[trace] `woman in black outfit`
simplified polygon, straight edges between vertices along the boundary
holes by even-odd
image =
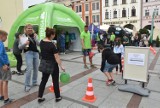
[[[65,71],[65,70],[62,65],[60,58],[58,54],[57,48],[55,46],[52,42],[53,38],[55,37],[55,33],[54,29],[50,28],[46,28],[46,35],[45,39],[41,40],[40,44],[41,54],[42,58],[41,61],[44,60],[47,62],[49,62],[53,63],[53,72],[51,74],[45,73],[47,72],[42,72],[42,80],[39,87],[38,100],[39,103],[43,102],[46,99],[41,97],[43,97],[43,95],[45,87],[50,75],[52,76],[53,85],[54,85],[55,97],[56,97],[55,101],[58,102],[63,98],[60,96],[59,85],[59,69],[58,64],[62,70]]]

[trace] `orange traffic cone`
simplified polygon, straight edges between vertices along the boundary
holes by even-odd
[[[124,69],[124,59],[121,59],[122,69],[122,73]]]
[[[150,47],[150,51],[155,55],[156,54],[156,50],[151,46]]]
[[[54,92],[54,88],[53,90],[54,87],[53,82],[49,89],[50,92]],[[60,89],[60,91],[61,91],[61,90]]]
[[[90,102],[94,102],[96,99],[96,97],[94,95],[92,82],[92,78],[89,78],[88,80],[88,84],[86,92],[86,95],[81,99],[84,101]]]
[[[49,89],[51,91],[49,92],[54,92],[53,86],[53,82]]]

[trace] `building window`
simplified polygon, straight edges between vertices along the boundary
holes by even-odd
[[[159,9],[157,8],[158,9],[154,9],[155,13],[155,16],[158,16],[159,14]]]
[[[92,19],[94,23],[97,22],[99,23],[100,20],[98,19],[100,19],[99,16],[100,15],[94,15],[93,14]]]
[[[127,9],[123,8],[122,13],[122,17],[126,17],[126,10]]]
[[[149,16],[149,10],[145,10],[145,16]]]
[[[131,0],[131,3],[136,3],[136,0]]]
[[[96,10],[99,10],[99,2],[97,2],[96,5]]]
[[[87,4],[85,4],[85,11],[89,11],[89,5]]]
[[[105,15],[105,19],[109,19],[109,13],[106,9]]]
[[[96,22],[100,23],[99,22],[99,18],[100,19],[98,14],[97,16],[96,14]]]
[[[135,7],[132,7],[131,14],[132,18],[134,16],[136,16],[136,11]]]
[[[82,12],[82,9],[80,4],[79,7],[79,12]]]
[[[126,4],[126,0],[122,0],[122,4]]]
[[[78,8],[80,7],[76,6],[76,11],[78,14],[79,10],[78,12],[79,9]]]
[[[113,14],[113,18],[117,18],[117,11],[115,10]]]
[[[93,22],[96,22],[96,18],[94,14],[92,17]]]
[[[105,7],[108,7],[109,5],[109,0],[105,0]]]
[[[113,0],[113,5],[117,5],[117,0]]]
[[[86,23],[86,25],[89,25],[89,16],[87,16],[85,17]]]
[[[92,3],[92,10],[95,10],[95,3]]]

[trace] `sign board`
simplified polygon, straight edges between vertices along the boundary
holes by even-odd
[[[147,82],[148,73],[149,53],[149,48],[147,47],[136,47],[126,46],[125,49],[124,67],[124,71],[123,78],[127,80],[128,78],[128,80],[132,80],[144,82]]]

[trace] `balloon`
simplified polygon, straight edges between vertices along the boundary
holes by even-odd
[[[63,83],[68,83],[70,80],[70,75],[68,73],[64,72],[62,72],[60,76],[60,81]]]

